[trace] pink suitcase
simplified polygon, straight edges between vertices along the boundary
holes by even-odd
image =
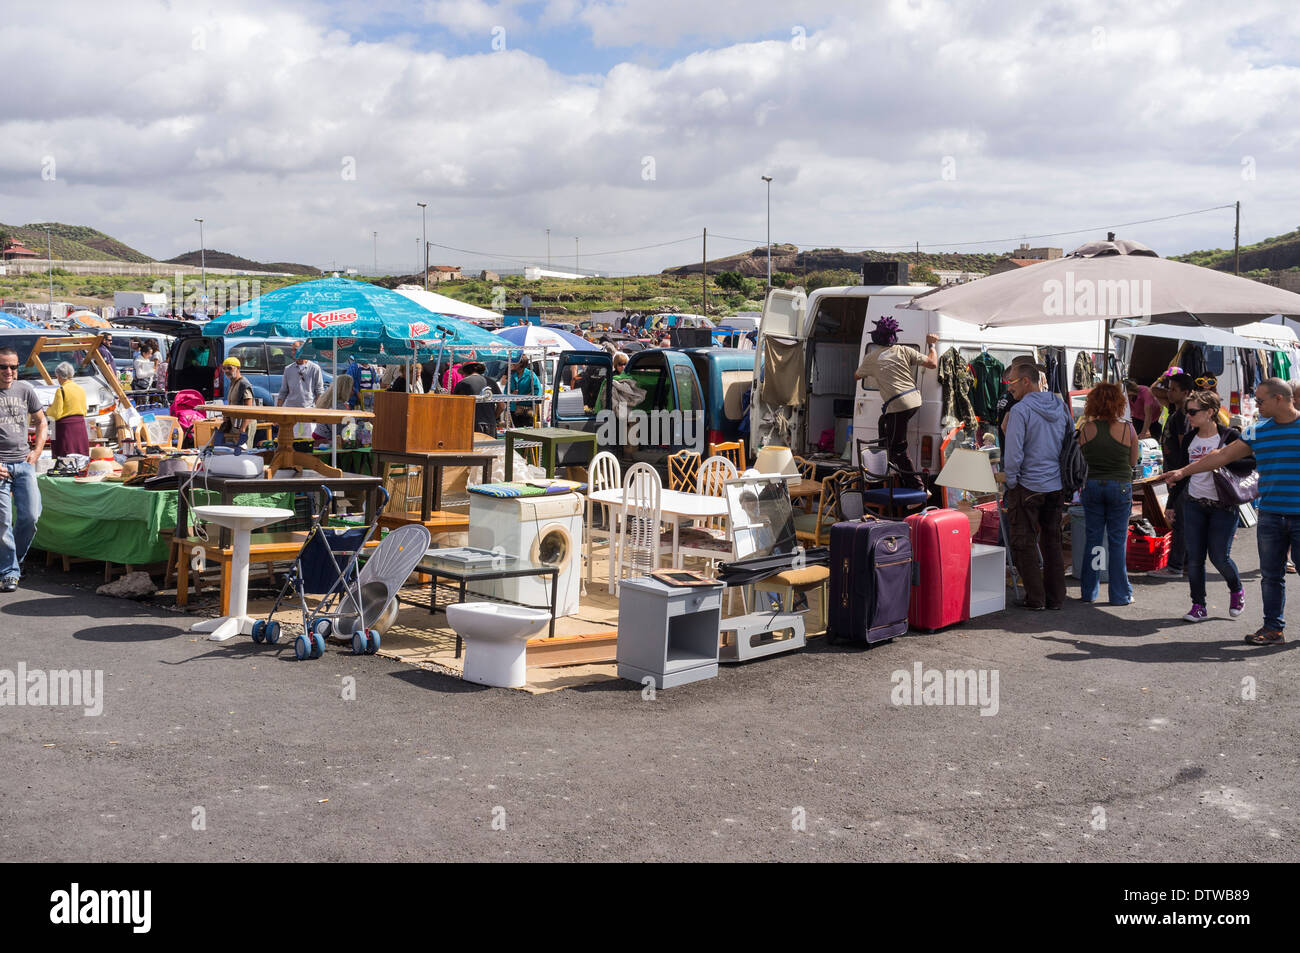
[[[953,509],[932,509],[906,517],[911,537],[913,564],[912,584],[909,608],[909,623],[911,628],[930,633],[970,618],[970,582],[971,544],[970,523],[965,515]]]

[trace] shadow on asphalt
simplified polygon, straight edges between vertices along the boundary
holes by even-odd
[[[402,670],[389,673],[394,678],[405,682],[415,687],[431,691],[455,694],[466,694],[496,691],[491,687],[465,681],[461,678],[430,670],[416,667],[405,666]]]
[[[129,623],[81,629],[73,634],[73,638],[80,640],[99,642],[117,643],[159,641],[188,634],[185,629],[172,626]]]
[[[198,655],[177,661],[160,660],[162,664],[176,666],[198,661],[230,659],[243,659],[251,657],[268,660],[296,662],[292,638],[282,638],[281,642],[274,646],[253,643],[248,636],[237,636],[225,642],[209,643],[214,647]],[[206,633],[192,633],[184,629],[182,634],[189,635],[192,639],[207,641]]]
[[[0,606],[0,613],[22,617],[50,617],[85,616],[89,614],[86,596],[53,596],[40,589],[25,590],[32,594],[40,593],[41,598],[12,602],[7,602]],[[115,614],[119,617],[134,616],[157,618],[160,613],[152,607],[138,605],[130,600],[119,600],[122,604],[120,610]]]
[[[1244,661],[1266,655],[1272,655],[1293,647],[1295,643],[1261,647],[1249,645],[1240,640],[1149,642],[1138,644],[1105,644],[1052,636],[1035,636],[1039,642],[1055,642],[1074,649],[1073,653],[1057,652],[1046,655],[1047,659],[1062,661],[1079,661],[1105,659],[1144,663],[1169,663]]]

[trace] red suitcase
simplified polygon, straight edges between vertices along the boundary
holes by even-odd
[[[969,519],[960,512],[950,509],[933,509],[906,517],[911,536],[913,571],[909,610],[909,623],[912,628],[930,632],[969,619],[970,609],[971,536]]]

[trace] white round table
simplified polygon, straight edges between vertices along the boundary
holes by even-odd
[[[223,505],[195,506],[192,511],[198,518],[231,529],[233,534],[233,546],[229,595],[228,615],[215,619],[198,622],[191,626],[191,631],[210,632],[209,641],[223,641],[240,634],[251,634],[254,620],[247,616],[247,603],[250,539],[252,531],[293,516],[295,512],[287,509],[250,506]]]

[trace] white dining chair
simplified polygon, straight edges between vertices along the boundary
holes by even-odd
[[[614,590],[617,595],[619,581],[627,576],[646,575],[659,567],[660,557],[665,548],[661,541],[662,510],[661,505],[662,483],[657,470],[645,463],[638,463],[629,468],[624,478],[622,507],[620,511],[617,541],[617,577]]]
[[[735,542],[728,528],[728,519],[724,516],[705,518],[689,528],[683,528],[679,548],[682,557],[692,557],[708,560],[706,572],[711,576],[715,574],[717,562],[736,559]],[[732,461],[719,455],[708,458],[701,466],[697,479],[697,494],[725,498],[726,481],[738,478],[738,472]],[[728,612],[732,611],[733,587],[728,590]]]
[[[621,467],[616,455],[607,451],[601,451],[588,464],[588,485],[586,507],[586,569],[582,583],[582,595],[586,595],[586,586],[594,577],[594,550],[596,541],[604,541],[609,567],[609,592],[614,590],[615,546],[617,532],[615,507],[592,501],[591,494],[601,490],[616,489],[621,486]],[[604,525],[598,528],[595,517],[598,512],[601,516]]]

